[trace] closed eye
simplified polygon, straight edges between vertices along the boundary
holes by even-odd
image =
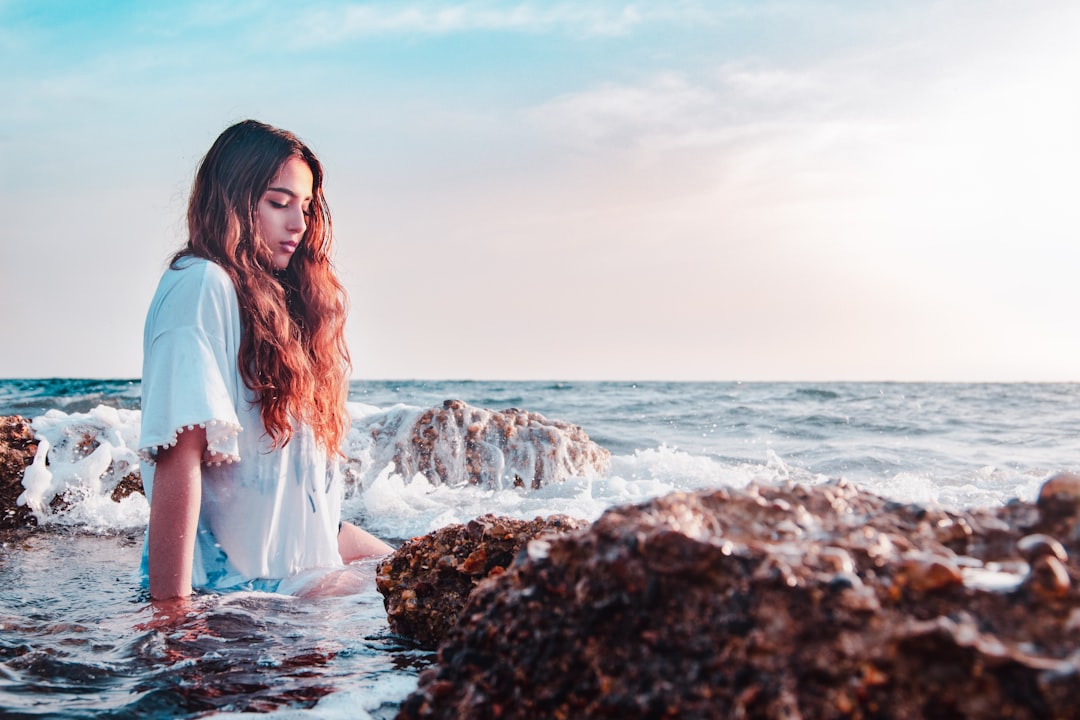
[[[275,209],[283,209],[287,208],[294,202],[301,202],[306,203],[301,206],[303,215],[309,218],[314,215],[312,198],[309,197],[301,198],[290,189],[282,187],[272,187],[267,189],[267,193],[279,193],[287,199],[280,201],[275,200],[273,195],[269,195],[265,196],[266,201]]]

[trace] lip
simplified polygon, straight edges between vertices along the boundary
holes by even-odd
[[[295,252],[296,248],[298,247],[298,243],[293,241],[285,241],[278,244],[280,248],[283,252],[291,254]]]

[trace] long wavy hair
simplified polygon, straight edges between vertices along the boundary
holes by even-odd
[[[275,448],[283,447],[292,438],[294,421],[310,424],[318,441],[333,453],[339,453],[349,422],[345,404],[350,361],[344,335],[348,299],[331,262],[332,220],[323,192],[323,169],[315,154],[292,133],[249,119],[225,129],[202,160],[194,182],[187,214],[189,237],[187,245],[172,258],[173,267],[182,257],[195,256],[215,262],[228,273],[237,291],[242,328],[238,362],[242,378],[258,400],[262,422]],[[258,236],[257,212],[260,199],[284,164],[293,156],[304,160],[313,174],[313,189],[305,234],[285,270],[274,270],[271,248]]]

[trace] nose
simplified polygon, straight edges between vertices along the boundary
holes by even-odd
[[[294,206],[288,214],[287,223],[287,230],[291,232],[302,233],[306,230],[307,224],[307,216],[302,208]]]

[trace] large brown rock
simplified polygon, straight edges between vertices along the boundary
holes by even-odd
[[[507,572],[480,583],[439,650],[436,664],[421,674],[418,688],[401,706],[398,718],[1072,718],[1080,707],[1080,594],[1077,589],[1078,521],[1076,484],[1058,479],[1037,506],[1016,503],[996,511],[949,512],[891,503],[842,483],[815,487],[767,487],[675,494],[636,506],[609,510],[590,529],[567,536],[533,541]]]
[[[434,484],[453,486],[471,484],[489,488],[524,487],[535,489],[547,484],[605,472],[610,464],[610,453],[592,441],[580,426],[547,418],[538,413],[512,408],[496,411],[471,406],[461,400],[446,400],[443,405],[414,414],[392,409],[359,422],[358,441],[362,444],[375,443],[371,449],[349,448],[349,454],[368,456],[366,464],[378,470],[393,461],[397,473],[407,478],[421,474]],[[363,463],[354,457],[346,466],[346,474],[354,482],[368,470]]]
[[[544,535],[570,532],[588,525],[585,521],[563,516],[555,516],[528,521],[485,515],[464,524],[453,524],[430,534],[409,540],[378,566],[376,586],[383,596],[391,629],[396,633],[414,640],[424,647],[435,648],[459,616],[469,595],[481,580],[501,573],[507,568],[529,540]]]
[[[30,508],[17,506],[16,502],[23,490],[22,481],[25,468],[32,463],[38,444],[34,438],[34,432],[28,419],[20,416],[2,416],[0,420],[0,529],[20,528],[36,524]]]

